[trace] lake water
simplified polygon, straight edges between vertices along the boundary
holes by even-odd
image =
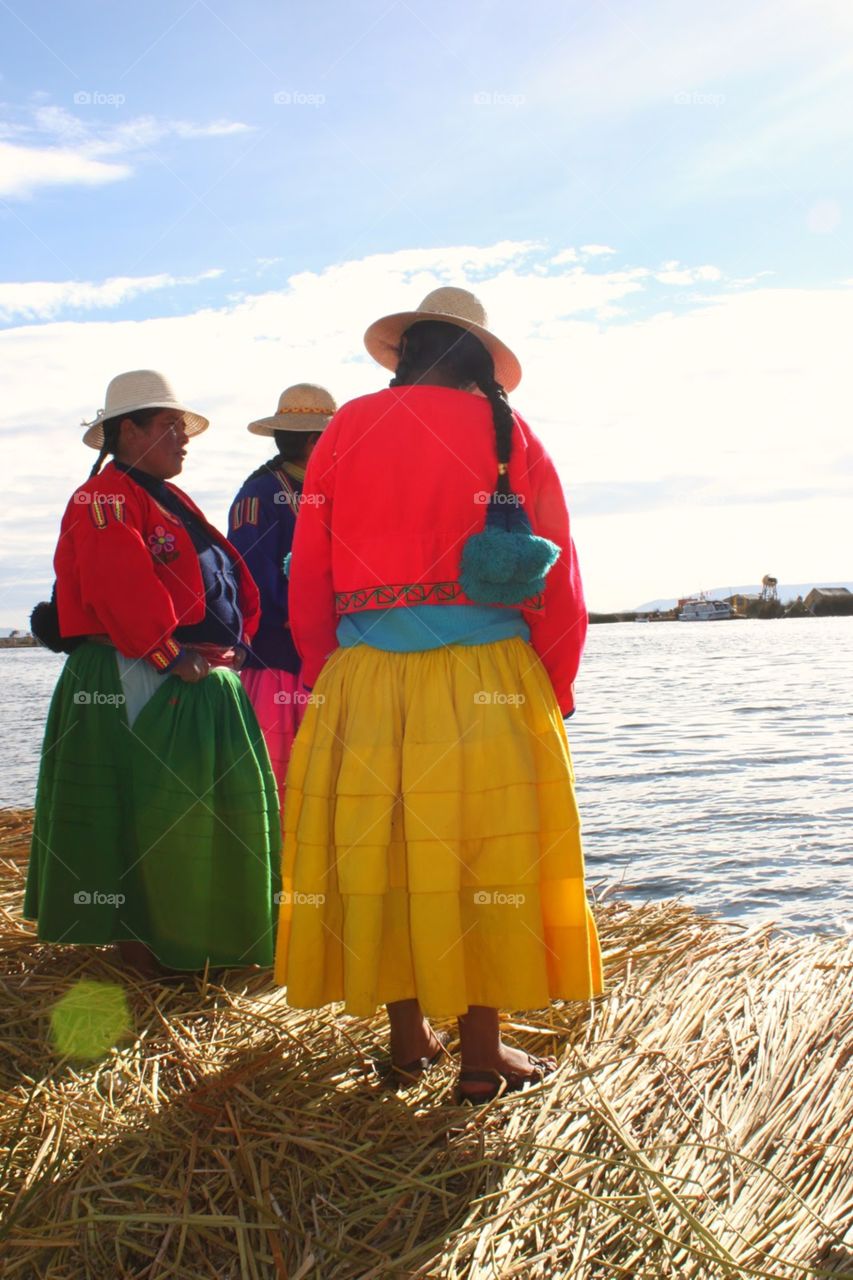
[[[590,880],[600,887],[615,884],[630,899],[680,896],[702,910],[749,922],[775,920],[793,930],[848,931],[853,912],[853,618],[678,624],[621,624],[592,626],[577,690],[578,709],[568,726],[574,756]],[[25,806],[33,803],[41,737],[49,699],[63,659],[43,650],[0,650],[0,727],[5,747],[0,768],[0,806]]]

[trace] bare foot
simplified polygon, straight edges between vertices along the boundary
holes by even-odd
[[[117,945],[122,963],[127,968],[133,971],[143,978],[150,979],[161,977],[165,971],[152,951],[143,943],[136,941],[121,940]]]
[[[417,1000],[411,999],[391,1003],[386,1006],[389,1018],[391,1034],[391,1055],[392,1063],[399,1066],[416,1062],[423,1058],[431,1058],[441,1047],[441,1043],[423,1013]]]
[[[500,1086],[500,1077],[506,1080],[509,1089],[520,1089],[526,1081],[537,1082],[556,1069],[557,1064],[554,1058],[535,1058],[524,1051],[507,1045],[501,1040],[497,1009],[483,1006],[471,1006],[466,1014],[459,1019],[462,1063],[461,1067],[460,1094],[474,1101],[491,1097]],[[467,1073],[485,1075],[484,1080],[464,1079]]]

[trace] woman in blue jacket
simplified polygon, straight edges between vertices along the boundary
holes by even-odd
[[[283,805],[285,776],[292,743],[309,697],[300,680],[301,663],[292,638],[289,622],[287,580],[284,562],[290,552],[302,496],[302,487],[308,458],[337,407],[332,395],[322,387],[300,382],[282,392],[276,414],[249,423],[249,433],[274,437],[278,453],[247,478],[234,499],[229,516],[229,537],[243,557],[260,591],[262,619],[240,676],[263,729]]]

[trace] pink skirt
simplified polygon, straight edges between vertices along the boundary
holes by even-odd
[[[292,745],[310,697],[302,682],[301,675],[278,669],[261,669],[251,668],[243,670],[240,674],[245,690],[251,702],[264,735],[279,792],[279,798],[283,810],[286,773]]]

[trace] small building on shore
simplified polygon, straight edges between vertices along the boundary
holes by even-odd
[[[803,603],[806,609],[815,616],[844,615],[853,614],[853,595],[847,587],[815,587],[807,595]]]
[[[734,615],[740,617],[747,617],[750,613],[751,608],[754,612],[757,608],[758,603],[761,597],[757,594],[735,593],[724,598],[724,602],[728,603]]]

